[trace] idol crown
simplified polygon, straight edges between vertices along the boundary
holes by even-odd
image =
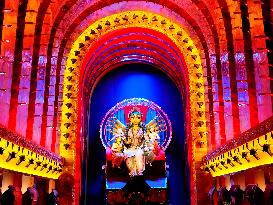
[[[130,111],[128,115],[129,118],[132,114],[137,114],[142,116],[142,112],[141,112],[140,108],[136,107],[133,107]]]

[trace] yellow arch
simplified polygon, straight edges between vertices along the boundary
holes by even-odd
[[[206,145],[207,141],[206,136],[201,133],[206,133],[205,103],[204,92],[203,69],[201,63],[200,55],[196,47],[188,34],[181,26],[162,16],[154,13],[143,11],[127,11],[102,18],[91,25],[79,36],[73,44],[67,59],[64,75],[63,106],[62,106],[60,148],[60,155],[66,159],[68,169],[73,173],[75,156],[75,145],[76,139],[80,137],[77,132],[78,108],[79,82],[80,69],[83,57],[92,45],[94,41],[98,39],[105,34],[117,29],[133,27],[139,27],[153,29],[169,37],[178,47],[184,55],[184,59],[187,66],[189,77],[189,87],[190,113],[191,117],[190,122],[192,139],[205,143],[203,147],[207,147]],[[195,173],[194,162],[196,158],[196,144],[198,143],[193,142],[192,145],[193,154],[192,161],[194,181],[195,181]],[[206,148],[202,148],[202,152],[207,152]],[[67,113],[71,113],[71,116],[68,117]],[[65,134],[69,132],[69,136]]]

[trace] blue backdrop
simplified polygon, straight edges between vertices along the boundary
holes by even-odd
[[[163,73],[157,69],[149,65],[141,64],[129,64],[118,68],[110,72],[100,80],[91,98],[90,111],[89,134],[88,138],[89,144],[89,152],[87,158],[87,164],[83,163],[84,168],[83,175],[83,181],[88,186],[83,185],[82,189],[86,194],[86,204],[102,205],[104,196],[104,172],[101,167],[105,164],[105,150],[101,143],[99,135],[99,128],[102,120],[107,111],[117,103],[125,99],[134,97],[145,98],[154,102],[160,106],[168,115],[173,127],[173,138],[166,152],[167,156],[167,163],[169,166],[169,196],[170,204],[175,205],[190,204],[188,174],[188,170],[186,167],[186,159],[184,151],[184,124],[182,104],[182,99],[174,83]]]

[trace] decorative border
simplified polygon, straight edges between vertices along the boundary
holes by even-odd
[[[142,106],[146,106],[156,111],[166,122],[167,130],[166,129],[167,133],[166,139],[167,137],[167,142],[164,142],[162,147],[164,151],[167,149],[172,138],[172,128],[171,123],[167,115],[162,109],[162,108],[155,103],[146,99],[142,98],[129,98],[131,99],[126,99],[118,103],[107,112],[104,117],[101,123],[100,128],[100,138],[102,143],[106,150],[107,146],[104,141],[105,129],[104,127],[106,123],[108,118],[112,116],[113,114],[127,106],[138,106],[136,105]]]
[[[73,174],[79,175],[80,170],[74,170],[80,166],[75,155],[79,153],[81,137],[86,137],[81,135],[80,118],[79,110],[82,105],[80,104],[80,78],[82,65],[85,55],[98,39],[105,34],[121,29],[128,28],[147,28],[163,34],[174,42],[181,51],[181,58],[184,59],[186,69],[181,68],[181,72],[185,71],[186,75],[182,74],[185,80],[187,93],[185,93],[187,118],[187,123],[189,132],[186,141],[190,145],[188,154],[191,167],[191,182],[192,198],[197,199],[194,189],[196,188],[196,169],[199,169],[201,159],[207,152],[207,130],[205,102],[205,91],[202,62],[199,52],[193,41],[186,30],[180,25],[165,17],[155,13],[143,11],[127,11],[121,13],[110,15],[95,22],[86,29],[74,42],[68,56],[64,73],[63,92],[63,100],[61,122],[60,131],[61,129],[60,144],[60,155],[65,158],[67,163],[65,167]]]
[[[22,136],[11,131],[0,125],[0,168],[37,176],[53,179],[57,179],[61,175],[63,164],[62,158],[54,153],[51,152],[46,149],[35,144],[30,141],[28,141]]]
[[[271,117],[254,127],[246,131],[239,136],[232,139],[225,144],[206,155],[204,158],[205,161],[208,161],[216,157],[221,155],[226,152],[244,144],[269,132],[273,131],[273,116]]]
[[[42,155],[59,163],[63,162],[62,161],[62,158],[54,153],[49,151],[45,148],[39,146],[31,141],[28,141],[23,137],[16,133],[6,129],[3,125],[0,125],[0,138],[6,139],[6,140],[10,142],[18,145],[18,146],[26,148],[32,151],[37,154]]]
[[[251,168],[269,164],[273,164],[273,149],[272,151],[273,143],[273,117],[271,117],[264,121],[255,127],[250,129],[242,134],[238,137],[231,140],[229,142],[210,153],[204,158],[205,161],[200,169],[210,172],[213,177],[220,176],[227,174],[233,173]]]
[[[196,153],[199,148],[202,148],[202,153],[206,153],[207,143],[205,109],[205,102],[203,73],[203,69],[201,63],[201,59],[198,51],[190,37],[184,29],[179,25],[164,17],[154,13],[139,11],[128,11],[106,17],[95,22],[86,29],[73,44],[66,62],[66,68],[64,72],[64,83],[61,127],[60,148],[60,154],[61,156],[69,159],[69,161],[74,161],[75,140],[80,138],[80,134],[76,130],[80,130],[78,126],[78,109],[79,105],[78,102],[80,91],[79,92],[80,86],[79,85],[81,72],[80,71],[85,54],[100,37],[107,33],[114,31],[118,29],[134,27],[147,28],[160,32],[170,38],[179,48],[184,55],[185,60],[188,70],[189,83],[188,87],[189,93],[189,110],[191,118],[188,123],[191,125],[191,132],[190,134],[193,140],[192,148],[193,154],[192,159],[193,163],[196,159]]]

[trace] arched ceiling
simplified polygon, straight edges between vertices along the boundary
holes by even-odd
[[[80,170],[75,169],[77,166],[77,158],[72,154],[74,149],[78,153],[77,141],[86,135],[80,129],[85,129],[86,122],[88,118],[86,111],[89,107],[90,94],[88,95],[94,87],[94,83],[102,73],[105,73],[114,67],[109,62],[125,55],[133,56],[133,60],[138,59],[139,61],[150,62],[167,73],[175,82],[179,87],[181,93],[186,104],[185,109],[187,111],[185,115],[187,123],[187,137],[186,141],[191,141],[191,137],[198,135],[195,140],[203,137],[200,133],[206,133],[204,97],[203,70],[199,53],[191,38],[185,30],[178,24],[169,19],[157,14],[143,11],[127,11],[102,18],[91,25],[77,38],[72,47],[66,60],[64,75],[63,90],[62,122],[61,131],[62,135],[60,139],[60,151],[61,156],[65,157],[67,162],[67,167],[71,172],[80,173]],[[189,153],[189,161],[195,161],[195,150],[193,155]],[[121,49],[119,42],[125,43],[129,42],[125,49]],[[140,46],[129,46],[134,40]],[[72,150],[67,150],[66,146],[69,142]],[[99,52],[100,49],[106,53],[106,57]],[[204,146],[207,142],[204,136],[203,140]],[[112,52],[109,51],[112,47],[116,48]],[[193,149],[189,143],[189,150]],[[160,61],[164,63],[158,65]],[[86,112],[83,116],[82,111]]]
[[[40,0],[35,1],[19,0],[10,1],[6,0],[0,6],[0,98],[0,111],[0,124],[45,147],[53,152],[60,153],[61,121],[65,78],[64,79],[68,56],[79,36],[93,23],[110,15],[136,10],[160,15],[170,20],[183,28],[189,35],[201,59],[203,85],[206,108],[206,123],[209,151],[221,145],[271,116],[272,112],[273,71],[272,67],[273,49],[272,3],[270,0],[254,1],[241,0],[237,1],[229,0],[155,0],[145,1],[129,0],[125,1],[117,0],[68,0],[62,1]],[[84,82],[85,96],[89,95],[98,79],[108,71],[123,63],[140,62],[153,64],[164,71],[176,84],[181,90],[182,96],[187,86],[187,75],[179,75],[190,68],[189,63],[178,54],[176,45],[162,34],[143,29],[124,28],[112,32],[98,38],[91,50],[86,50],[82,62],[86,69],[79,73],[80,79]],[[172,28],[168,27],[165,32],[171,32]],[[95,70],[90,70],[91,62]]]
[[[177,76],[177,71],[182,73],[183,68],[185,69],[185,64],[181,58],[180,59],[179,49],[172,41],[165,36],[157,32],[150,29],[134,28],[120,29],[107,34],[100,38],[100,40],[95,43],[89,51],[85,58],[88,62],[86,62],[86,70],[83,71],[81,75],[83,79],[88,79],[88,81],[83,84],[87,87],[90,86],[90,80],[92,80],[87,76],[94,76],[90,73],[96,72],[99,67],[115,57],[122,57],[129,54],[132,55],[142,55],[143,57],[147,56],[151,57],[160,62],[161,66],[155,63],[154,64],[162,68],[164,72],[168,73],[169,77],[177,84],[177,86],[182,88],[181,81],[182,83],[182,78],[179,76]],[[169,68],[176,68],[173,70],[169,70]],[[150,59],[150,64],[154,61]],[[127,62],[128,60],[131,58],[127,58]],[[92,69],[88,69],[91,67],[92,65]]]
[[[183,1],[179,2],[165,1],[160,2],[156,1],[83,1],[75,1],[53,2],[45,0],[35,4],[19,1],[13,3],[5,2],[5,11],[4,20],[21,12],[19,16],[26,15],[25,25],[18,22],[16,30],[21,29],[20,33],[32,33],[29,35],[23,35],[24,38],[18,39],[17,43],[23,44],[23,47],[28,47],[29,51],[25,52],[23,48],[19,49],[18,53],[22,52],[24,57],[27,55],[32,60],[31,65],[26,61],[20,69],[20,61],[22,57],[16,58],[12,68],[18,67],[17,72],[13,73],[12,88],[12,106],[6,106],[12,114],[9,120],[9,127],[16,129],[18,101],[20,82],[20,71],[25,69],[27,75],[31,76],[30,81],[30,85],[26,86],[30,90],[24,89],[29,93],[29,103],[28,116],[23,117],[28,119],[27,127],[25,126],[17,130],[21,133],[31,139],[33,134],[32,124],[36,122],[35,117],[35,109],[41,112],[42,128],[37,134],[41,136],[43,142],[42,145],[45,145],[46,134],[51,120],[58,122],[51,115],[56,116],[56,105],[58,105],[58,93],[64,67],[65,57],[75,38],[89,25],[96,20],[113,13],[130,10],[136,10],[153,11],[171,19],[180,24],[191,34],[192,38],[202,54],[204,63],[210,68],[210,55],[220,56],[219,45],[219,35],[217,35],[224,26],[222,16],[215,13],[215,10],[220,10],[220,5],[224,5],[226,2],[205,1]],[[37,93],[44,97],[43,104],[36,105]],[[3,39],[6,38],[7,33],[3,32]],[[211,84],[210,75],[207,81]],[[56,136],[56,129],[52,129],[55,133],[53,136]],[[9,50],[16,47],[8,46]],[[7,50],[4,44],[2,50]],[[22,3],[20,9],[18,6],[20,2]],[[51,107],[55,107],[53,113]],[[15,24],[11,29],[14,31]],[[216,50],[219,54],[214,54]],[[44,86],[38,86],[44,83]],[[51,102],[55,102],[53,106]],[[54,75],[58,76],[55,79]],[[213,95],[210,95],[211,100]],[[26,78],[26,85],[28,80]],[[54,85],[56,80],[56,86]]]

